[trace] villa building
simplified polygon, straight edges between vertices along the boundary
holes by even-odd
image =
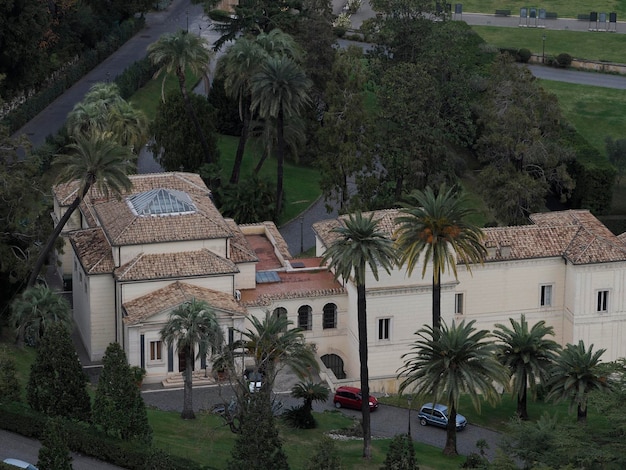
[[[65,250],[59,257],[63,274],[72,281],[74,320],[90,360],[99,361],[110,341],[122,343],[130,363],[146,369],[146,381],[154,382],[177,376],[185,367],[183,356],[161,340],[159,333],[170,311],[193,298],[205,301],[215,310],[228,342],[237,339],[238,332],[247,329],[249,316],[284,315],[303,331],[307,341],[313,344],[322,365],[322,375],[333,385],[359,383],[356,287],[348,280],[335,280],[334,275],[321,265],[321,257],[336,235],[332,229],[342,223],[340,218],[317,222],[313,227],[316,237],[316,258],[294,259],[273,222],[243,225],[222,217],[212,201],[210,191],[198,175],[187,173],[131,175],[132,189],[120,198],[107,198],[93,189],[64,229]],[[626,356],[626,288],[626,244],[586,210],[535,214],[531,216],[532,225],[485,229],[488,255],[483,265],[474,265],[470,274],[463,264],[458,267],[458,280],[446,272],[442,278],[442,319],[446,321],[477,320],[477,326],[491,330],[498,323],[507,324],[524,313],[530,324],[542,319],[555,328],[556,340],[562,344],[582,341],[607,350],[604,361]],[[380,275],[378,282],[370,274],[366,282],[370,373],[372,391],[393,392],[397,389],[396,373],[415,338],[414,331],[431,322],[432,272],[422,277],[418,266],[410,278],[403,267]],[[54,187],[54,215],[57,221],[76,196],[76,183]],[[380,228],[392,236],[397,210],[376,211]],[[194,366],[197,371],[210,369],[208,358],[198,358]]]

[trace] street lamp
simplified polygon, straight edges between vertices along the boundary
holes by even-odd
[[[412,399],[412,395],[410,395],[407,397],[408,409],[408,435],[410,439],[411,437],[411,409]]]
[[[304,252],[303,245],[303,229],[304,217],[302,216],[299,217],[300,221],[300,253],[302,253]]]
[[[189,14],[187,9],[186,12],[186,31],[189,32]]]
[[[546,37],[545,32],[542,36],[542,64],[545,64],[545,45]]]

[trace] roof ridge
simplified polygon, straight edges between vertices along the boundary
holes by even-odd
[[[137,255],[137,256],[127,263],[125,263],[126,269],[120,273],[117,277],[120,278],[124,277],[139,261],[139,260],[146,254],[142,252]],[[122,267],[121,265],[120,268]]]

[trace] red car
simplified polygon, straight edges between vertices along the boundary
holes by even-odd
[[[342,408],[342,407],[361,410],[362,398],[361,389],[347,386],[341,386],[336,389],[333,401],[336,408]],[[376,398],[370,395],[369,402],[370,411],[373,411],[377,409],[379,404]]]

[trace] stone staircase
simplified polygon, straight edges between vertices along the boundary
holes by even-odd
[[[193,379],[193,387],[199,386],[214,385],[218,384],[210,371],[205,373],[204,369],[195,371],[192,373]],[[166,379],[161,382],[164,388],[184,388],[184,382],[183,373],[178,372],[176,373],[170,373]]]

